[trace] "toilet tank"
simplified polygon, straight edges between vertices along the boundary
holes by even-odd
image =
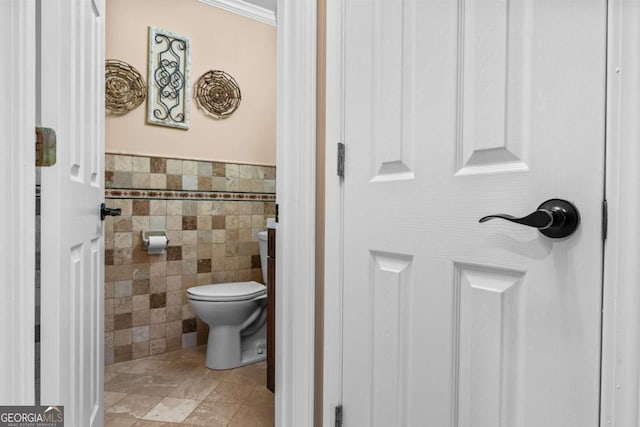
[[[267,279],[267,246],[268,234],[266,230],[257,233],[258,237],[261,265],[262,271],[263,281],[266,285]]]

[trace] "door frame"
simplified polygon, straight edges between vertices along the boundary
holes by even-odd
[[[640,286],[635,285],[640,273],[640,264],[635,258],[640,255],[640,221],[636,220],[640,212],[640,171],[636,166],[640,155],[640,119],[640,85],[637,78],[640,74],[640,13],[640,7],[623,0],[608,0],[607,49],[608,53],[607,66],[606,169],[605,174],[608,205],[608,234],[604,251],[602,344],[601,426],[626,426],[639,424],[638,403],[640,399]],[[342,402],[342,275],[343,257],[342,222],[343,196],[342,183],[335,173],[337,150],[335,142],[343,141],[343,101],[342,94],[344,53],[342,44],[344,8],[344,1],[327,0],[326,53],[326,172],[325,185],[326,203],[325,212],[324,325],[323,427],[334,426],[334,408]]]
[[[640,7],[624,0],[609,0],[608,29],[606,171],[606,194],[609,214],[608,231],[604,256],[602,373],[601,400],[601,426],[630,426],[639,424],[638,404],[640,397],[640,288],[637,284],[640,268],[637,258],[640,254],[640,223],[637,218],[640,211],[640,172],[637,167],[640,151],[638,144],[640,137],[640,100],[638,78],[640,68]]]
[[[324,427],[332,427],[335,423],[335,409],[342,401],[342,323],[343,301],[342,297],[343,279],[343,237],[342,233],[344,197],[342,182],[336,172],[338,151],[336,142],[344,142],[343,110],[343,72],[344,52],[342,43],[344,34],[343,18],[345,5],[343,1],[327,0],[326,10],[326,79],[325,180],[325,202],[324,303],[325,310],[324,319],[323,375],[322,418]]]
[[[314,397],[314,342],[315,206],[316,0],[292,1],[278,0],[278,94],[277,155],[278,167],[277,200],[281,207],[278,252],[277,281],[281,290],[278,294],[277,330],[280,338],[277,343],[278,354],[276,383],[279,391],[276,395],[276,423],[280,427],[313,425]],[[2,170],[11,172],[0,184],[11,208],[0,211],[0,219],[5,233],[0,246],[8,267],[2,269],[0,336],[5,344],[0,351],[0,373],[5,380],[0,383],[0,404],[34,404],[34,364],[35,320],[34,316],[35,246],[35,179],[34,128],[36,124],[36,43],[35,0],[12,0],[1,4],[15,25],[0,29],[9,43],[6,57],[13,63],[11,79],[3,80],[2,84],[9,96],[5,103],[10,109],[0,119],[10,144],[6,144],[7,156],[0,156]]]
[[[281,427],[314,426],[314,365],[315,261],[315,230],[316,94],[316,34],[317,0],[277,0],[277,42],[278,60],[277,83],[277,202],[279,209],[276,279],[278,290],[276,298],[276,370],[275,425]]]
[[[3,65],[8,68],[8,78],[0,81],[1,92],[8,96],[0,110],[0,127],[3,131],[3,143],[0,149],[0,191],[5,198],[5,209],[0,210],[0,231],[3,237],[0,244],[1,259],[0,264],[0,338],[3,343],[0,349],[0,404],[34,405],[35,360],[35,222],[36,173],[35,164],[36,88],[36,43],[35,0],[16,0],[8,2],[0,2],[0,14],[9,18],[12,25],[0,27],[3,40],[7,41]]]

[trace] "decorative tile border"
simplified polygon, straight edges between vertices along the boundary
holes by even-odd
[[[180,191],[193,192],[238,193],[260,194],[265,193],[272,194],[276,193],[276,168],[272,166],[237,164],[212,161],[191,160],[107,153],[105,159],[105,188],[110,189],[133,189],[142,191],[153,190],[161,192],[167,191],[172,192]]]
[[[109,199],[155,199],[178,200],[208,200],[231,201],[276,201],[276,194],[266,193],[245,193],[223,192],[207,192],[185,191],[167,191],[145,190],[111,189],[105,189],[105,197]]]

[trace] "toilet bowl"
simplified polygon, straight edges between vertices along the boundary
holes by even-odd
[[[213,284],[192,287],[187,290],[187,296],[194,313],[205,323],[209,326],[205,365],[211,369],[229,369],[255,363],[266,359],[266,305],[267,299],[266,286],[255,281]],[[266,283],[266,249],[267,231],[258,232],[263,278]]]

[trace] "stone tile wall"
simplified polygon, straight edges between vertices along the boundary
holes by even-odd
[[[206,343],[207,329],[205,324],[196,319],[186,299],[186,288],[202,284],[254,280],[262,282],[257,232],[265,229],[266,219],[275,216],[275,167],[270,167],[137,156],[106,154],[106,205],[123,210],[121,216],[105,218],[105,363],[119,362]],[[167,230],[170,245],[163,255],[149,255],[144,248],[141,231]]]

